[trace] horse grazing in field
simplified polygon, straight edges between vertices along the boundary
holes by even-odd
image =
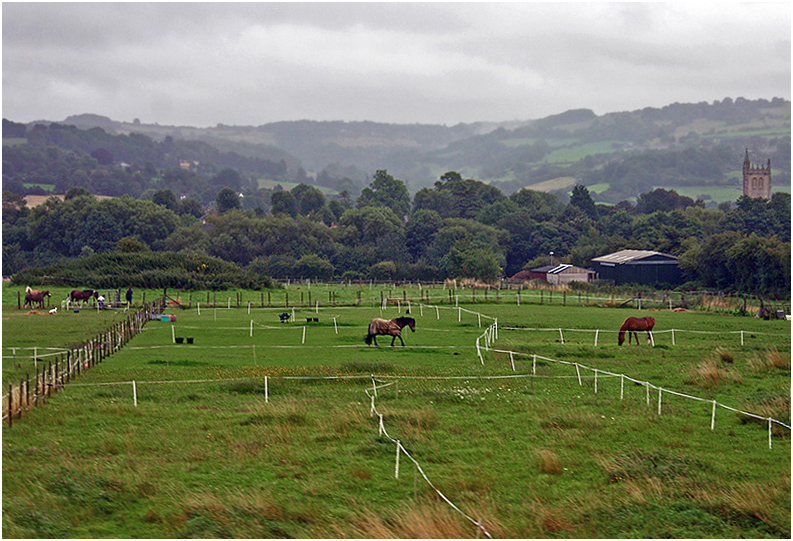
[[[630,317],[625,320],[620,329],[618,337],[618,345],[623,345],[625,338],[625,333],[628,332],[628,337],[629,345],[631,342],[631,334],[636,340],[636,344],[639,344],[637,331],[646,331],[648,334],[648,345],[651,340],[651,332],[655,323],[655,319],[649,316],[640,318]]]
[[[379,347],[376,341],[376,335],[392,335],[392,346],[393,348],[396,337],[399,337],[403,347],[406,347],[401,335],[402,328],[407,326],[415,333],[415,319],[408,317],[400,317],[395,319],[389,320],[378,318],[373,319],[369,324],[368,333],[364,338],[367,345],[374,343],[375,347]]]
[[[50,291],[33,291],[26,294],[25,298],[25,302],[23,307],[31,307],[31,308],[35,305],[43,309],[44,303],[44,297],[51,297]]]
[[[92,298],[98,298],[100,292],[91,290],[73,290],[70,294],[69,298],[71,302],[80,302],[81,304],[86,301],[88,301]]]

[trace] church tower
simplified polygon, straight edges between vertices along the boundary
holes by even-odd
[[[750,161],[747,148],[743,168],[743,195],[752,198],[763,198],[767,200],[771,200],[771,164],[769,158],[766,166],[753,166]]]

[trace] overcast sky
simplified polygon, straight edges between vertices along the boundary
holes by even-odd
[[[3,117],[14,121],[61,120],[72,114],[94,113],[125,121],[196,126],[257,125],[284,120],[367,120],[398,123],[443,123],[537,119],[575,108],[589,108],[600,114],[680,103],[720,100],[724,98],[791,98],[791,5],[750,3],[481,3],[58,3],[2,2]]]

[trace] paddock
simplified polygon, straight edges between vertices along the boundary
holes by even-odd
[[[254,478],[275,488],[283,505],[310,482],[312,494],[327,486],[346,486],[351,476],[350,494],[319,496],[312,502],[352,500],[378,517],[386,507],[433,498],[450,514],[456,536],[546,536],[552,532],[506,519],[521,514],[527,490],[558,506],[576,486],[593,493],[629,486],[619,478],[651,465],[640,461],[646,455],[670,471],[685,471],[696,462],[709,465],[708,475],[727,482],[747,463],[754,464],[749,478],[776,486],[782,459],[790,457],[790,432],[762,416],[756,423],[727,408],[752,413],[738,396],[721,390],[716,402],[710,389],[689,382],[700,361],[719,347],[729,351],[743,378],[769,377],[769,388],[784,388],[787,376],[749,370],[749,361],[773,347],[790,357],[789,323],[693,314],[656,313],[655,347],[618,348],[615,333],[626,312],[565,307],[478,307],[471,309],[414,304],[410,309],[418,324],[406,348],[367,348],[361,339],[371,318],[403,316],[405,307],[333,307],[295,311],[289,322],[280,323],[281,308],[196,308],[177,312],[176,322],[149,321],[133,341],[68,387],[42,411],[55,410],[65,424],[63,445],[71,450],[87,442],[126,458],[150,445],[144,433],[178,438],[164,451],[176,459],[184,454],[208,457],[216,471],[193,470],[195,477],[224,487],[243,464],[258,466]],[[113,420],[100,430],[79,431],[82,417],[77,403]],[[627,467],[619,450],[633,447],[642,451]],[[348,524],[341,515],[328,509],[326,522]],[[176,484],[175,470],[163,465],[165,478]],[[33,417],[12,430],[41,426]],[[548,480],[564,484],[565,494],[556,492]],[[323,456],[321,472],[307,466]],[[234,490],[251,491],[253,485],[245,481]],[[288,533],[306,536],[310,530],[295,528]],[[587,511],[601,509],[589,499]],[[191,437],[179,435],[186,423]],[[619,535],[605,528],[604,537]],[[86,460],[102,460],[95,453]]]

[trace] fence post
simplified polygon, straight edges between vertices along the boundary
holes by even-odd
[[[13,423],[13,388],[11,384],[9,384],[8,403],[8,415],[9,427],[11,427]]]
[[[397,440],[396,451],[396,457],[395,474],[395,478],[398,479],[399,477],[399,467],[400,449],[401,445],[400,440]],[[770,427],[770,422],[769,425]]]

